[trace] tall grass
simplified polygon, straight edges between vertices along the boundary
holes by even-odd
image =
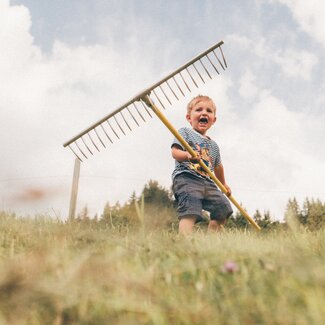
[[[189,237],[181,237],[174,231],[163,229],[137,229],[78,223],[66,223],[41,217],[31,218],[18,218],[2,213],[0,217],[0,324],[325,324],[325,231],[311,233],[301,230],[264,233],[229,231],[217,234],[206,234],[201,230]]]

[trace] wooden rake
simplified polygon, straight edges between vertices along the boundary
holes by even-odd
[[[185,97],[188,92],[191,92],[193,87],[199,88],[199,84],[204,83],[222,70],[226,70],[227,66],[224,54],[221,47],[224,43],[221,41],[200,54],[158,82],[143,91],[115,110],[72,138],[62,146],[69,147],[78,160],[82,161],[95,153],[114,141],[125,135],[135,127],[139,127],[148,117],[152,118],[151,111],[157,116],[193,157],[197,156],[195,152],[172,125],[153,102],[152,98],[155,98],[164,109],[173,104],[173,100],[179,100],[180,97]],[[260,230],[260,228],[255,222],[232,196],[227,197],[236,207],[255,229]],[[224,194],[228,194],[226,189],[205,164],[201,159],[199,163]]]

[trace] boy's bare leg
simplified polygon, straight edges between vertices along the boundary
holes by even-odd
[[[226,222],[226,220],[210,220],[208,226],[208,231],[211,232],[218,232],[222,230]]]
[[[195,225],[196,217],[192,216],[194,217],[190,217],[182,218],[179,223],[179,234],[186,235],[188,235],[192,233],[194,225]]]

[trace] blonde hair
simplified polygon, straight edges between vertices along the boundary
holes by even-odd
[[[202,101],[209,101],[211,104],[215,114],[216,112],[216,106],[213,100],[208,96],[203,95],[199,95],[195,97],[188,103],[187,108],[187,112],[189,115],[191,111],[195,105]]]

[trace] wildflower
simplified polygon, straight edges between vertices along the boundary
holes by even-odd
[[[238,271],[239,269],[239,268],[236,262],[232,261],[228,261],[226,262],[225,262],[222,268],[222,271],[225,273],[234,273]]]

